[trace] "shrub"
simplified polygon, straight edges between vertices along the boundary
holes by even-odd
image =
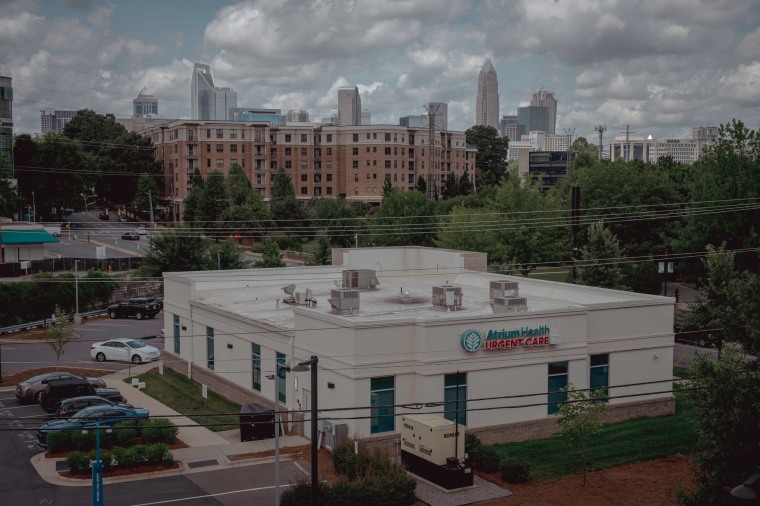
[[[479,438],[476,434],[470,433],[465,433],[465,452],[471,455],[480,447],[483,446]]]
[[[147,460],[147,454],[148,446],[140,444],[139,445],[135,445],[129,448],[129,451],[134,454],[137,465],[141,464]]]
[[[504,481],[511,483],[523,483],[528,481],[530,477],[530,468],[528,463],[522,459],[514,458],[507,458],[501,462],[500,466],[501,476]]]
[[[141,463],[141,462],[137,453],[131,449],[124,448],[120,447],[115,447],[113,450],[113,456],[118,466],[129,469],[135,467]]]
[[[94,429],[92,430],[88,430],[84,432],[80,430],[75,430],[69,431],[71,440],[74,442],[74,446],[77,450],[82,451],[86,451],[91,449],[96,446],[96,434]]]
[[[152,464],[157,464],[161,463],[165,454],[168,453],[168,446],[162,443],[155,444],[149,445],[145,448],[145,459],[147,463]]]
[[[354,453],[354,445],[355,439],[349,438],[343,443],[339,445],[334,449],[333,456],[333,465],[336,472],[346,475],[349,480],[353,481],[359,476],[364,475],[369,467],[372,463],[372,455],[363,444],[359,444],[359,454]]]
[[[149,444],[158,442],[162,440],[162,432],[160,428],[156,426],[157,420],[145,420],[143,424],[141,431],[143,442]]]
[[[66,461],[72,473],[79,474],[83,474],[87,472],[89,468],[90,464],[90,459],[88,455],[80,451],[72,451],[67,455]]]
[[[112,469],[113,465],[112,453],[107,450],[101,450],[101,459],[103,467],[103,471],[108,471]],[[92,461],[96,460],[96,452],[95,448],[89,452],[89,460]]]
[[[134,422],[120,422],[114,426],[114,435],[116,443],[121,446],[131,446],[138,434]]]
[[[57,431],[53,432],[48,432],[46,440],[49,453],[57,453],[74,447],[72,444],[69,433],[73,431]]]
[[[494,448],[489,446],[482,445],[473,452],[473,457],[476,467],[485,472],[494,472],[499,470],[500,459],[498,454]]]
[[[166,451],[162,457],[161,462],[163,466],[168,467],[172,466],[174,463],[174,458],[173,454],[169,451]]]
[[[161,441],[170,444],[176,442],[178,434],[178,427],[170,420],[166,418],[160,418],[154,420],[155,425],[160,428],[161,434]]]
[[[311,504],[311,482],[305,479],[301,479],[288,489],[282,491],[280,501],[280,506],[302,506]],[[318,484],[318,495],[320,504],[328,505],[333,504],[353,504],[351,503],[340,503],[332,499],[332,495],[331,487],[321,480]]]
[[[264,242],[257,242],[253,244],[252,244],[250,250],[251,248],[251,252],[260,254],[263,253],[264,249]]]

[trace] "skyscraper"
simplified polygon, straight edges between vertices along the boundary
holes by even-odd
[[[556,123],[556,113],[557,103],[553,91],[542,87],[533,94],[531,101],[531,105],[534,106],[546,107],[547,111],[547,128],[546,133],[550,135],[555,135]]]
[[[338,113],[340,126],[350,126],[361,125],[361,100],[357,86],[348,86],[346,87],[340,87],[338,91]]]
[[[476,104],[476,125],[485,125],[490,126],[498,130],[499,124],[499,102],[497,74],[489,58],[487,58],[482,67],[479,74]]]
[[[0,76],[0,178],[8,178],[13,176],[13,118],[12,103],[13,99],[12,78],[10,77]]]
[[[231,87],[215,87],[212,73],[209,65],[194,63],[193,74],[191,82],[191,109],[192,119],[203,120],[229,120],[229,109],[237,108],[237,94]]]
[[[434,111],[436,111],[434,121],[435,127],[437,131],[448,131],[448,104],[443,102],[430,102],[428,105],[429,114]]]
[[[526,135],[533,131],[542,131],[546,133],[549,127],[548,122],[549,115],[547,107],[543,106],[532,106],[521,107],[517,110],[517,124],[518,122],[517,133],[518,137],[522,135]]]
[[[133,116],[158,115],[158,100],[151,95],[147,93],[147,88],[143,88],[135,99],[133,99]]]

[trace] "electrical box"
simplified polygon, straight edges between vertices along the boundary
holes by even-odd
[[[345,442],[347,437],[347,425],[344,423],[339,423],[333,420],[324,420],[322,429],[325,435],[325,448],[332,453],[336,447]]]
[[[369,269],[357,269],[355,270],[344,270],[342,273],[342,288],[353,288],[363,290],[375,289],[380,284],[376,276],[376,271]]]
[[[456,425],[454,422],[433,414],[402,415],[401,442],[401,450],[412,454],[438,466],[446,466],[449,458],[463,459],[465,446],[464,437],[466,427],[460,424]]]
[[[462,288],[449,285],[443,285],[439,286],[433,286],[432,291],[432,303],[434,308],[440,308],[450,310],[457,310],[461,309],[462,301]]]

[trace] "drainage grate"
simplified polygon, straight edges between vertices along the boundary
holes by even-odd
[[[70,469],[66,461],[56,461],[56,472],[65,472],[70,470]]]
[[[211,460],[206,460],[194,462],[191,462],[187,464],[188,468],[194,468],[205,467],[209,466],[218,465],[218,461],[215,459],[209,459]]]

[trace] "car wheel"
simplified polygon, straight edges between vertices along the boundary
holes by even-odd
[[[36,403],[40,403],[43,392],[44,391],[38,391],[34,396],[34,402]]]
[[[99,362],[104,362],[106,361],[106,357],[103,352],[98,352],[96,355],[96,360]]]
[[[142,320],[143,318],[143,313],[141,312],[137,312],[135,316],[136,319],[138,320]]]
[[[142,363],[141,357],[138,355],[136,354],[132,356],[131,362],[134,364],[138,364]]]
[[[110,311],[109,314],[110,319],[115,319],[116,317],[116,312],[114,311]]]

